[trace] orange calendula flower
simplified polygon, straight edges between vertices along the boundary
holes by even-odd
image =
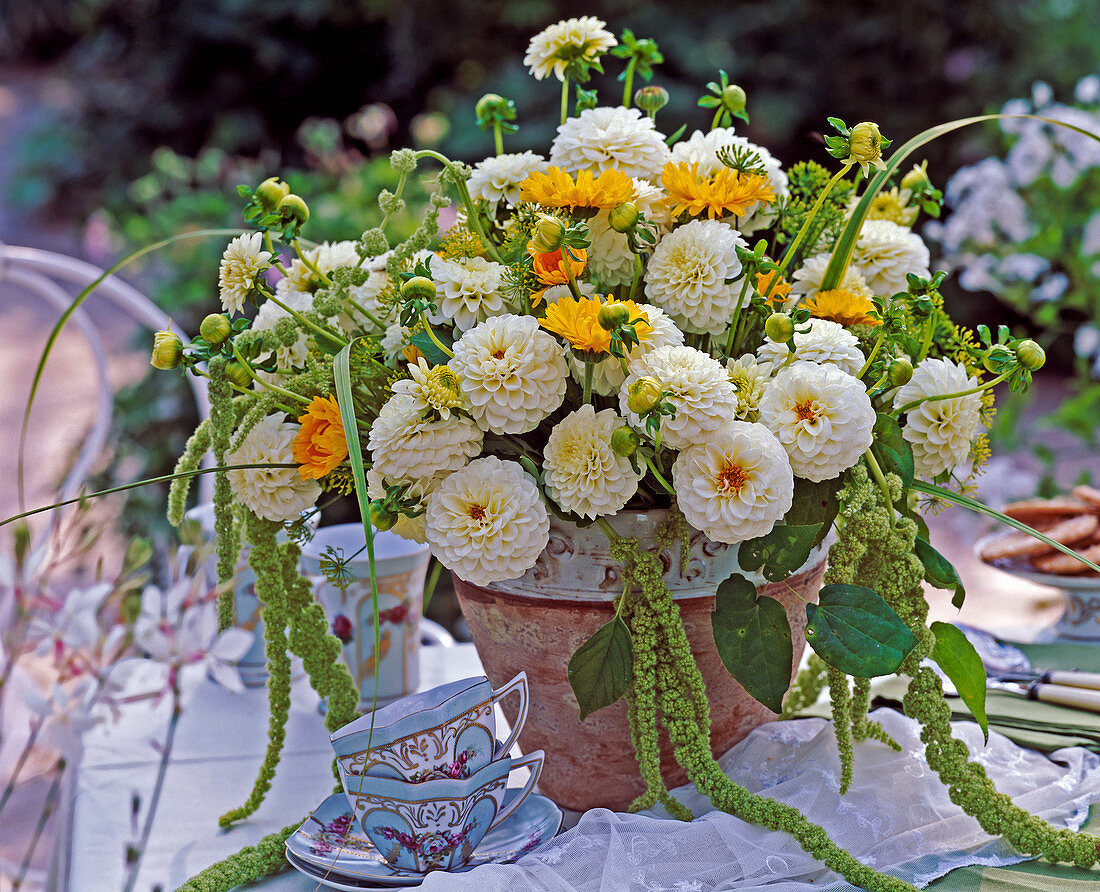
[[[706,211],[710,219],[714,219],[727,214],[743,216],[758,203],[773,203],[776,197],[769,179],[765,176],[754,174],[741,175],[731,168],[724,167],[711,176],[700,179],[697,172],[698,163],[670,162],[663,170],[661,180],[667,194],[666,201],[677,215],[686,211],[692,216],[697,216]]]
[[[520,184],[520,197],[522,201],[539,204],[545,207],[585,207],[603,209],[610,209],[633,199],[634,189],[632,179],[621,171],[613,169],[604,170],[596,177],[588,170],[579,172],[575,180],[562,168],[550,166],[546,173],[532,172]]]
[[[321,479],[348,458],[348,448],[338,403],[334,397],[327,398],[315,396],[310,403],[305,414],[299,417],[301,428],[292,443],[293,458],[300,464],[299,473],[303,479]]]
[[[579,277],[585,270],[587,262],[587,252],[583,249],[570,248],[572,257],[567,256],[561,248],[553,252],[539,253],[528,244],[528,251],[533,261],[533,270],[540,283],[547,287],[569,283],[571,269],[573,278]],[[532,295],[532,303],[537,306],[541,302],[545,287]]]
[[[785,304],[787,297],[791,291],[791,286],[781,275],[778,270],[771,270],[765,273],[759,273],[756,277],[756,288],[758,293],[774,305],[780,305]]]
[[[577,300],[571,297],[563,297],[547,307],[545,317],[538,321],[542,327],[563,337],[575,350],[593,353],[610,353],[611,333],[600,325],[598,319],[599,310],[605,304],[597,297]],[[640,341],[648,340],[652,336],[653,330],[644,311],[633,300],[611,302],[620,303],[629,309],[631,319],[641,318],[634,326]]]
[[[870,314],[875,312],[874,303],[867,297],[845,289],[834,289],[815,293],[813,298],[803,302],[801,306],[808,310],[813,316],[834,321],[842,325],[852,325],[857,324],[873,326],[881,325],[881,320]]]

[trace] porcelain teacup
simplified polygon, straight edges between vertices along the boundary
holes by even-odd
[[[468,862],[485,834],[515,811],[531,791],[541,775],[544,753],[540,750],[516,759],[503,755],[465,779],[441,779],[415,783],[372,775],[352,775],[341,771],[341,777],[354,814],[354,820],[391,867],[418,873],[457,868]],[[528,766],[532,772],[518,795],[506,807],[503,803],[510,771]]]
[[[528,710],[528,686],[525,672],[521,672],[498,691],[494,691],[486,677],[478,676],[454,682],[403,698],[362,717],[337,730],[330,738],[341,772],[351,775],[369,774],[416,783],[439,777],[460,778],[475,774],[499,754],[508,752],[522,730]],[[517,720],[504,744],[497,743],[494,705],[513,691],[519,695],[520,703]]]

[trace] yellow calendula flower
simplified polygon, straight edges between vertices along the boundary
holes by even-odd
[[[692,216],[697,216],[706,211],[711,220],[727,214],[743,216],[758,203],[768,204],[775,201],[776,196],[768,177],[756,174],[741,175],[731,168],[724,167],[711,176],[699,179],[697,163],[669,162],[662,171],[661,182],[667,194],[666,203],[672,207],[673,214],[678,215],[686,211]]]
[[[891,190],[881,192],[874,198],[867,214],[867,219],[885,219],[906,227],[911,226],[916,219],[919,209],[907,206],[908,193],[899,192],[898,188],[894,186]]]
[[[876,326],[881,324],[881,320],[871,315],[875,310],[873,302],[868,297],[846,289],[834,289],[825,291],[818,291],[814,297],[802,303],[801,306],[810,312],[815,317],[834,321],[842,325],[863,325]]]
[[[611,209],[633,199],[634,187],[631,178],[621,171],[614,169],[603,170],[597,177],[591,170],[580,171],[575,179],[564,169],[551,165],[545,173],[537,171],[530,173],[520,184],[520,200],[548,207],[584,207],[602,209]]]
[[[301,426],[292,443],[293,458],[300,464],[299,472],[302,479],[318,479],[323,477],[344,461],[348,455],[348,447],[338,404],[335,398],[314,396],[305,413],[298,419]]]
[[[758,273],[756,277],[756,286],[757,292],[768,300],[770,304],[780,306],[784,305],[791,290],[791,285],[782,276],[778,270],[772,270],[765,273]]]
[[[556,285],[568,284],[572,275],[574,279],[584,273],[587,262],[587,253],[585,249],[570,249],[568,254],[560,248],[551,252],[538,252],[529,242],[528,251],[532,258],[532,269],[539,282],[546,287],[532,294],[532,302],[537,306],[541,301],[546,288]]]
[[[539,321],[540,326],[564,338],[575,350],[596,353],[610,353],[611,333],[599,324],[599,312],[604,303],[597,297],[581,299],[561,298],[547,307],[546,316]],[[630,319],[642,318],[634,326],[640,341],[651,338],[653,329],[644,310],[631,300],[617,301],[629,310]]]

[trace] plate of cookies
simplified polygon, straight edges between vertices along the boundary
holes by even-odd
[[[1030,581],[1063,589],[1067,600],[1066,613],[1056,630],[1064,637],[1100,641],[1100,575],[1076,559],[1025,533],[1014,529],[986,536],[975,544],[975,552],[983,562]],[[1069,494],[1047,499],[1031,499],[1012,503],[1003,509],[1006,515],[1032,527],[1051,539],[1070,548],[1087,560],[1100,566],[1100,489],[1089,486],[1077,486]]]

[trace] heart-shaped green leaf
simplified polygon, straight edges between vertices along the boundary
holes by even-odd
[[[428,362],[434,365],[446,364],[449,357],[432,339],[426,330],[421,330],[410,336],[409,342],[423,353]],[[453,338],[444,330],[435,330],[436,337],[449,349],[453,344]]]
[[[873,433],[872,451],[884,473],[892,472],[898,475],[907,489],[912,484],[914,477],[914,460],[911,444],[903,437],[900,424],[893,416],[877,412]]]
[[[602,627],[577,650],[570,660],[567,671],[568,679],[578,702],[582,722],[592,712],[618,701],[626,692],[632,673],[632,644],[629,630],[621,618],[617,617]]]
[[[961,580],[956,570],[950,562],[945,558],[923,538],[916,537],[914,550],[916,555],[921,561],[925,570],[925,579],[932,585],[943,590],[953,590],[952,605],[960,609],[965,600],[965,590]]]
[[[980,657],[972,644],[961,630],[948,623],[934,621],[930,627],[935,636],[935,642],[930,657],[943,671],[954,685],[963,701],[981,728],[988,743],[988,721],[985,709],[987,686],[986,672]]]
[[[725,667],[750,695],[776,713],[781,712],[784,695],[789,687],[793,654],[790,626],[785,609],[776,599],[766,596],[758,597],[755,586],[740,574],[734,574],[719,585],[711,618],[715,645]]]
[[[807,641],[823,660],[851,676],[869,678],[894,673],[906,655],[916,646],[917,640],[911,631],[886,602],[873,590],[867,587],[848,584],[831,584],[820,589],[819,604],[807,604]]]
[[[816,483],[803,478],[796,477],[794,483],[794,494],[791,508],[784,517],[783,522],[785,526],[797,526],[820,525],[813,543],[814,547],[821,542],[828,533],[839,510],[839,504],[836,495],[842,484],[842,476]]]
[[[787,578],[804,564],[808,558],[822,524],[816,523],[803,525],[777,525],[765,536],[743,542],[739,544],[738,559],[741,569],[752,571],[762,568],[761,573],[768,581],[780,581]]]

